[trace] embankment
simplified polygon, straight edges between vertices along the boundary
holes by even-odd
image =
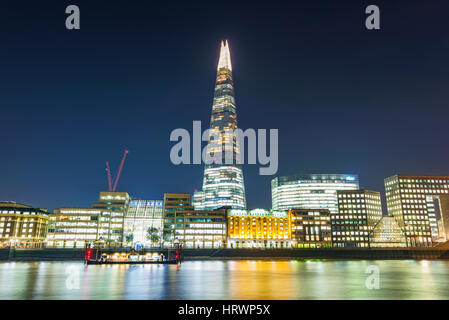
[[[445,248],[443,249],[434,248],[428,249],[366,249],[344,248],[329,248],[325,249],[183,249],[183,255],[185,260],[216,260],[239,259],[257,259],[270,260],[277,259],[281,260],[302,259],[323,259],[370,260],[410,259],[419,260],[424,260],[449,259],[449,250]],[[0,249],[0,261],[64,261],[75,260],[82,261],[84,258],[84,249],[63,249],[47,248],[45,249]],[[167,255],[167,249],[154,249],[145,251],[159,251]],[[109,252],[119,251],[127,251],[130,249],[110,249]]]

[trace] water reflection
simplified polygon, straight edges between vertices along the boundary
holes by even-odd
[[[66,262],[10,262],[0,263],[0,299],[449,299],[449,261],[324,261],[320,260],[266,261],[242,260],[244,261],[198,261],[184,262],[181,266],[169,265],[95,265],[86,266],[82,263]],[[365,281],[370,274],[366,274],[367,266],[378,266],[380,273],[380,290],[370,290],[366,288]],[[79,286],[74,288],[67,283],[70,276],[77,278]]]

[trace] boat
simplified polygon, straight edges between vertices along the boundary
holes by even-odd
[[[132,264],[130,265],[139,264],[177,264],[180,262],[177,260],[164,260],[160,261],[156,260],[150,260],[144,261],[146,260],[138,261],[125,261],[117,260],[119,261],[109,260],[95,260],[89,259],[91,260],[86,260],[86,264],[91,265],[99,265],[120,264]]]

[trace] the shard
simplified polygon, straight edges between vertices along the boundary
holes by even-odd
[[[236,140],[231,131],[237,129],[237,117],[234,93],[234,84],[232,76],[232,67],[229,46],[227,41],[221,41],[220,54],[218,64],[211,119],[210,128],[220,133],[221,141],[214,148],[221,148],[221,156],[222,160],[217,163],[209,164],[205,166],[202,191],[195,192],[193,202],[195,209],[202,210],[208,210],[226,206],[243,209],[246,208],[246,201],[243,175],[241,165],[236,162],[240,151]],[[229,155],[232,150],[232,165],[225,161],[225,154]]]

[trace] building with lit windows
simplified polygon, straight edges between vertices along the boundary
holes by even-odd
[[[0,248],[5,247],[33,248],[42,247],[47,235],[48,222],[50,213],[45,209],[34,208],[30,206],[16,203],[14,202],[0,202]]]
[[[119,246],[123,245],[124,222],[124,217],[131,199],[128,193],[124,192],[107,192],[101,191],[99,198],[99,202],[93,204],[91,208],[75,208],[71,207],[55,209],[54,213],[50,217],[47,239],[47,245],[50,247],[65,248],[81,248],[87,245],[108,246]]]
[[[377,224],[374,228],[369,237],[370,239],[370,248],[395,248],[406,247],[406,240],[404,235],[401,229],[397,223],[394,217],[390,216],[383,216],[381,220]]]
[[[130,195],[126,192],[105,191],[101,191],[98,202],[92,205],[93,208],[97,208],[115,211],[121,212],[125,212],[128,206],[131,199]]]
[[[186,248],[222,248],[226,246],[226,208],[210,210],[195,210],[190,203],[190,194],[186,193],[164,193],[164,227],[163,231],[164,247],[172,247],[177,245],[181,245]]]
[[[334,214],[338,212],[337,190],[355,190],[359,189],[358,175],[342,174],[298,174],[300,175],[278,177],[274,178],[271,183],[272,201],[273,210],[286,210],[294,208],[299,209],[327,209]]]
[[[406,238],[407,246],[412,247],[426,247],[433,246],[434,242],[443,241],[440,237],[448,232],[444,230],[439,230],[439,225],[444,227],[448,224],[447,220],[449,207],[447,197],[449,194],[449,176],[409,175],[395,175],[385,179],[385,184],[388,213],[394,216]],[[437,220],[441,220],[440,224]]]
[[[283,211],[274,211],[262,209],[245,210],[239,209],[228,210],[228,233],[227,248],[285,248],[290,247],[290,221],[287,212]]]
[[[161,242],[159,241],[152,241],[148,236],[148,229],[154,229],[158,231],[154,233],[161,239],[162,238],[163,220],[163,200],[130,200],[124,219],[124,235],[125,243],[129,245],[143,245],[147,247],[156,246]]]
[[[114,233],[120,234],[119,242],[123,243],[125,239],[124,238],[124,218],[128,208],[131,199],[130,195],[126,192],[106,191],[100,191],[99,202],[93,204],[92,207],[103,210],[111,211],[115,212],[112,214],[113,224],[116,225],[121,224],[120,230],[114,230]]]
[[[164,246],[173,246],[175,239],[175,235],[176,219],[177,213],[187,209],[191,209],[191,197],[189,193],[165,193],[163,200],[163,213],[164,217],[163,224],[163,238],[162,238]]]
[[[95,245],[100,246],[117,246],[121,243],[123,229],[122,218],[116,211],[93,208],[60,208],[55,210],[51,216],[50,220],[47,238],[47,246],[58,248],[82,248]]]
[[[449,195],[441,195],[439,196],[438,197],[438,205],[440,218],[438,221],[439,239],[442,241],[449,241]]]
[[[227,41],[221,43],[220,54],[218,65],[210,126],[210,128],[220,135],[222,141],[213,140],[211,136],[210,154],[221,153],[221,163],[217,163],[209,164],[205,166],[202,191],[195,191],[193,204],[195,208],[199,210],[209,210],[219,208],[225,206],[242,209],[246,208],[246,201],[243,175],[241,164],[237,163],[238,156],[240,152],[238,144],[233,134],[229,132],[237,129],[237,116],[234,95],[234,84],[232,76],[232,69],[229,46]],[[225,161],[225,153],[232,154],[232,161],[228,165]]]
[[[330,220],[330,211],[326,209],[290,209],[288,212],[291,229],[291,246],[294,248],[328,248],[332,247],[331,221]]]
[[[331,213],[332,235],[334,247],[357,247],[368,248],[370,243],[369,236],[378,222],[382,217],[382,209],[380,193],[369,190],[346,190],[342,191],[337,191],[338,203],[338,213]]]

